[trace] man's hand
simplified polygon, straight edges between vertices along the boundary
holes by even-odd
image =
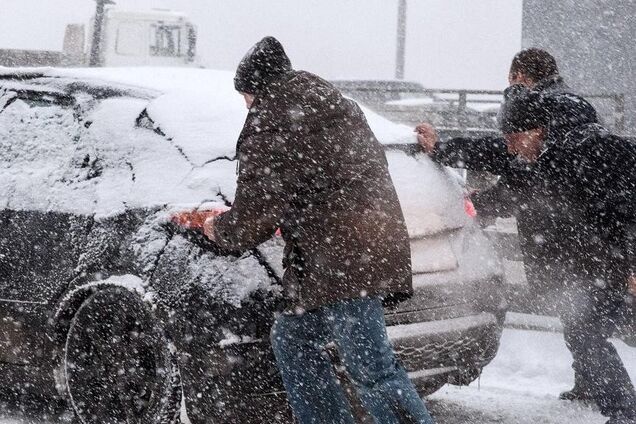
[[[636,275],[632,275],[628,277],[628,293],[635,297],[636,297]]]
[[[203,232],[205,236],[209,239],[213,241],[215,241],[214,230],[214,224],[215,216],[208,216],[210,217],[206,218],[203,224]]]
[[[213,218],[227,211],[229,208],[216,208],[216,209],[200,211],[188,211],[177,213],[171,216],[171,221],[176,224],[184,228],[192,230],[200,230],[205,232],[205,224],[208,219]]]
[[[426,153],[432,154],[436,145],[439,141],[439,139],[435,129],[433,126],[427,123],[423,123],[414,128],[417,135],[418,142]]]

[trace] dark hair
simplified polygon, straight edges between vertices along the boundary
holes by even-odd
[[[550,76],[558,75],[559,73],[556,61],[552,55],[546,51],[538,48],[528,48],[517,53],[513,58],[510,70],[511,74],[523,73],[526,76],[536,82],[538,82]]]
[[[500,108],[498,116],[498,122],[500,130],[505,134],[519,133],[535,129],[548,127],[549,123],[549,117],[545,99],[539,92],[531,90],[522,85],[513,85],[504,90],[504,101]]]

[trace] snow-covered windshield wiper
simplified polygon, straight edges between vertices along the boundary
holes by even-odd
[[[0,92],[0,113],[17,100],[21,100],[33,107],[42,106],[47,106],[56,105],[64,107],[71,107],[75,105],[75,98],[55,92],[50,92],[37,90],[19,89],[13,89],[9,90],[5,89],[4,92]]]

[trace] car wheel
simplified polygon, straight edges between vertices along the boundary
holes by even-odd
[[[149,309],[137,295],[123,288],[114,287],[98,291],[85,300],[72,319],[65,346],[64,371],[70,403],[79,421],[85,424],[170,424],[179,422],[181,388],[178,367],[166,339]]]

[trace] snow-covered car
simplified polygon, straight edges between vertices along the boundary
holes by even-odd
[[[231,205],[236,186],[235,144],[247,112],[240,96],[234,92],[231,73],[196,69],[0,69],[0,374],[5,388],[66,399],[82,423],[175,423],[183,394],[191,422],[289,422],[289,411],[269,343],[269,329],[280,298],[282,242],[276,238],[241,256],[223,251],[197,233],[180,230],[168,221],[174,211],[195,208],[204,209]],[[471,218],[460,183],[452,171],[437,166],[418,150],[411,130],[366,111],[370,125],[383,144],[411,238],[415,296],[386,313],[389,334],[416,387],[425,396],[447,383],[468,384],[497,353],[505,308],[502,298],[500,264],[490,244]]]

